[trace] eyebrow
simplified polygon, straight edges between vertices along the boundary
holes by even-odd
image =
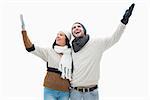
[[[76,25],[71,28],[73,28],[77,26],[77,27],[82,25],[79,25],[81,24],[77,25]]]

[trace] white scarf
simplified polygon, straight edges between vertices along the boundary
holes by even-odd
[[[64,80],[65,78],[71,80],[71,75],[72,71],[71,73],[72,69],[72,64],[71,49],[67,47],[69,46],[60,47],[62,46],[54,46],[54,50],[58,53],[62,53],[63,54],[59,63],[59,67],[58,70],[62,72],[61,76]]]

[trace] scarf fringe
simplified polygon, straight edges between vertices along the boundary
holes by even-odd
[[[64,79],[69,79],[71,82],[72,76],[72,60],[71,53],[71,49],[66,46],[62,47],[58,46],[54,46],[54,50],[58,53],[62,53],[63,54],[60,61],[58,70],[62,72],[61,77]]]

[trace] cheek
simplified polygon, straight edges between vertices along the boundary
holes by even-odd
[[[65,45],[66,43],[65,38],[64,37],[63,42]]]
[[[65,37],[61,37],[60,43],[63,44],[65,44]]]
[[[60,42],[61,41],[56,41],[56,44],[59,44]]]
[[[81,31],[84,32],[84,29],[82,27]]]
[[[74,32],[71,34],[75,35],[77,34],[74,34]]]
[[[75,29],[73,29],[72,32],[73,34],[75,31]]]
[[[75,35],[76,35],[75,32],[75,30],[72,30],[72,34]]]

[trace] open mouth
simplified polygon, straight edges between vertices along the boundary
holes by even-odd
[[[76,32],[76,34],[79,34],[81,32]]]
[[[75,34],[79,34],[81,32],[77,31],[79,32],[75,32]]]

